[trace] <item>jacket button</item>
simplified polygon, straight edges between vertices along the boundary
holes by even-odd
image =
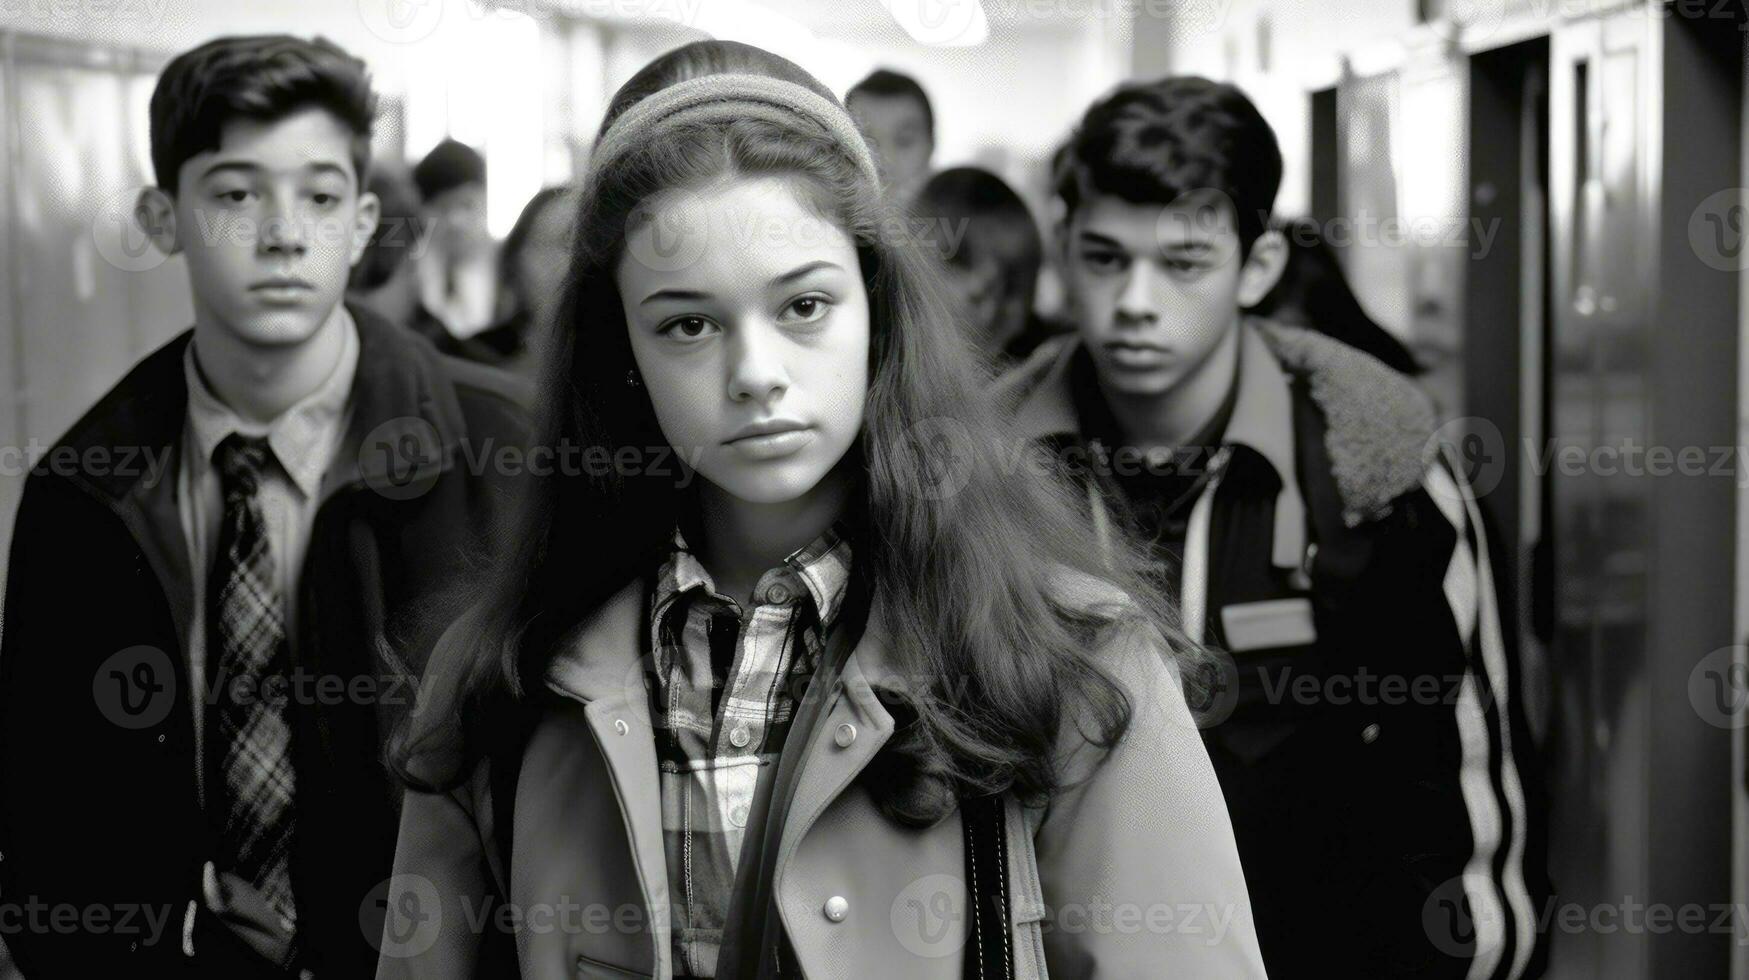
[[[1368,724],[1361,732],[1360,737],[1364,743],[1370,744],[1376,741],[1379,736],[1381,729],[1379,724],[1375,723]]]
[[[848,914],[850,904],[843,896],[833,896],[827,900],[822,911],[827,919],[835,923],[844,921]]]
[[[854,742],[857,736],[857,729],[852,723],[844,723],[839,725],[835,733],[835,741],[838,747],[847,748]]]

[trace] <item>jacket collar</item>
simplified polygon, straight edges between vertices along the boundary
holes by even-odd
[[[420,440],[422,458],[447,468],[466,435],[461,407],[453,386],[442,382],[437,353],[410,332],[360,307],[349,306],[359,337],[358,363],[350,393],[351,413],[333,462],[323,481],[324,495],[348,483],[387,479],[395,462],[389,452],[367,452],[366,440],[396,448],[393,439],[407,432]],[[70,430],[62,442],[85,459],[91,450],[147,452],[153,466],[79,467],[71,477],[113,501],[121,501],[137,491],[150,488],[171,469],[168,463],[180,442],[189,396],[182,362],[193,332],[191,327],[145,358]]]
[[[588,704],[597,704],[647,728],[650,723],[641,640],[646,628],[645,582],[640,578],[626,585],[561,640],[544,679],[550,689]],[[875,705],[880,704],[872,689],[877,685],[895,680],[877,605],[871,609],[864,635],[852,652],[844,672],[847,693],[859,699],[864,692]],[[851,691],[858,684],[863,690]]]
[[[636,578],[611,597],[561,641],[544,680],[551,689],[589,704],[601,704],[635,717],[626,719],[650,726],[640,639],[643,626],[645,581]]]
[[[1305,508],[1296,473],[1292,398],[1289,379],[1255,323],[1248,320],[1240,326],[1238,388],[1232,415],[1222,439],[1223,445],[1243,445],[1257,452],[1268,462],[1280,480],[1273,536],[1272,559],[1276,567],[1299,568],[1306,545]],[[1078,440],[1083,436],[1070,387],[1070,366],[1082,345],[1079,335],[1068,335],[1047,344],[998,386],[1014,401],[1014,420],[1018,435],[1029,440],[1065,436]]]
[[[1248,323],[1242,327],[1238,392],[1224,443],[1247,446],[1260,454],[1273,468],[1280,481],[1273,532],[1272,565],[1284,568],[1300,568],[1306,548],[1306,513],[1295,464],[1293,407],[1289,379],[1257,329]]]
[[[331,449],[341,435],[359,359],[357,329],[345,306],[337,306],[333,314],[342,335],[338,360],[323,382],[266,426],[244,420],[210,388],[198,360],[198,345],[192,342],[184,349],[183,372],[187,395],[187,422],[183,434],[185,451],[191,450],[196,474],[211,470],[216,449],[232,432],[266,437],[271,453],[307,500],[319,493],[322,477],[331,459]]]
[[[1256,320],[1258,333],[1285,374],[1303,382],[1307,396],[1324,418],[1323,444],[1342,507],[1341,519],[1350,529],[1389,513],[1396,499],[1420,485],[1438,449],[1436,410],[1431,400],[1413,381],[1366,354],[1316,331]]]

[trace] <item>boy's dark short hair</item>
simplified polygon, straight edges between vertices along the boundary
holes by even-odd
[[[971,269],[987,259],[1000,271],[1004,294],[1032,298],[1043,260],[1042,240],[1033,215],[1019,195],[996,174],[978,167],[958,167],[938,172],[927,181],[910,207],[915,214],[932,220],[931,227],[964,227],[957,249],[942,248],[942,258],[951,265]]]
[[[480,153],[469,146],[453,139],[445,139],[435,146],[412,170],[412,178],[423,200],[428,203],[445,192],[473,183],[484,184],[486,179],[486,163]]]
[[[1232,202],[1243,254],[1266,230],[1282,176],[1282,157],[1273,129],[1239,88],[1199,77],[1182,76],[1126,85],[1092,106],[1056,160],[1054,179],[1056,192],[1071,217],[1083,198],[1095,193],[1115,196],[1134,203],[1170,204],[1181,196],[1199,190],[1218,190]]]
[[[176,193],[180,166],[192,157],[219,147],[224,125],[237,118],[272,121],[309,106],[319,106],[336,116],[352,130],[351,157],[360,188],[365,184],[369,164],[371,136],[377,105],[365,63],[322,37],[307,40],[286,35],[259,35],[218,38],[175,57],[161,74],[150,101],[150,132],[152,161],[159,187],[172,194]]]
[[[878,69],[846,91],[844,102],[847,106],[852,99],[860,95],[880,97],[910,97],[918,103],[922,111],[926,127],[932,140],[935,132],[932,105],[922,86],[912,77],[889,69]]]

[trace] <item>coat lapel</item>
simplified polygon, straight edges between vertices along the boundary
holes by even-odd
[[[775,884],[781,891],[787,868],[798,847],[825,810],[851,784],[893,734],[894,719],[882,703],[876,690],[890,686],[903,690],[889,674],[886,634],[879,623],[878,610],[872,610],[864,635],[846,661],[841,678],[841,684],[827,715],[808,747],[808,755],[798,779],[778,857]],[[839,744],[851,730],[855,732],[848,745]],[[795,925],[786,921],[786,929]]]
[[[644,625],[644,582],[639,578],[618,592],[576,631],[552,663],[547,676],[547,685],[557,692],[583,702],[588,721],[608,768],[621,809],[646,902],[650,908],[664,908],[669,904],[657,760],[639,635]],[[657,956],[666,956],[666,935]]]

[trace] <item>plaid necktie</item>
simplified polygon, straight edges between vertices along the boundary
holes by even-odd
[[[208,757],[219,759],[210,810],[220,822],[218,866],[249,880],[280,915],[288,932],[295,928],[296,914],[290,873],[294,782],[288,705],[289,658],[282,601],[277,589],[268,533],[257,493],[269,452],[266,439],[233,433],[223,440],[214,454],[225,501],[207,606],[209,662],[216,660],[213,709],[209,715]]]

